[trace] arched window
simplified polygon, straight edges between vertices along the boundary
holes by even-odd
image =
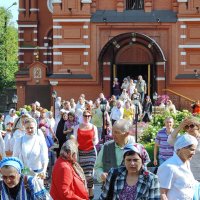
[[[140,10],[144,9],[144,0],[126,0],[126,10]]]

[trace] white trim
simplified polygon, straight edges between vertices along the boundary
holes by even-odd
[[[48,52],[44,52],[43,55],[52,55],[52,53]]]
[[[52,61],[43,61],[43,63],[48,64],[48,63],[52,63]]]
[[[18,48],[23,50],[24,48],[24,50],[27,49],[34,49],[32,50],[41,49],[52,49],[52,47],[20,47]]]
[[[177,0],[177,2],[188,2],[188,0]]]
[[[34,57],[35,56],[39,54],[36,52],[33,53]]]
[[[178,18],[178,21],[200,21],[200,18]]]
[[[22,25],[18,25],[18,27],[22,27],[26,28],[30,27],[37,28],[37,24],[20,24]]]
[[[62,26],[56,25],[55,26],[54,24],[53,29],[62,29]]]
[[[37,30],[33,30],[33,33],[38,33],[38,31]]]
[[[88,19],[53,19],[53,22],[90,22],[90,21],[89,17]]]
[[[83,62],[84,67],[85,66],[89,65],[89,63],[87,62]]]
[[[49,37],[46,39],[53,40],[51,39],[53,38]]]
[[[40,10],[37,8],[30,8],[31,13],[32,12],[36,12]]]
[[[88,29],[90,27],[87,25],[83,25],[83,29]]]
[[[164,65],[166,63],[164,62],[156,62],[156,65]]]
[[[156,77],[156,80],[159,81],[164,81],[165,79],[165,77]]]
[[[37,42],[38,40],[39,39],[35,38],[32,40]]]
[[[62,55],[62,52],[53,52],[53,55]]]
[[[180,35],[180,38],[183,39],[187,38],[187,36],[185,35]]]
[[[44,38],[45,39],[47,39],[46,35]]]
[[[52,4],[55,3],[62,3],[62,0],[53,0],[52,3]]]
[[[50,81],[50,85],[54,86],[58,85],[58,81]]]
[[[179,63],[182,65],[186,65],[188,63],[184,62]]]
[[[180,52],[180,55],[184,56],[188,54],[185,52]]]
[[[53,35],[53,38],[56,39],[62,39],[62,35]]]
[[[18,52],[18,56],[23,55],[24,55],[24,52]]]
[[[83,35],[83,36],[84,39],[88,39],[90,37],[87,35]]]
[[[54,45],[53,48],[90,48],[90,45],[79,45],[76,44],[72,45]]]
[[[92,0],[81,0],[81,3],[86,3],[84,4],[88,3],[92,3]]]
[[[27,10],[24,8],[20,8],[19,7],[18,12],[23,12]]]
[[[24,33],[24,30],[19,30],[18,33]]]
[[[20,38],[19,37],[18,41],[24,41],[24,39]]]
[[[200,48],[200,44],[196,44],[198,45],[179,45],[179,48]]]
[[[54,61],[53,64],[56,65],[62,65],[62,62],[58,61]]]
[[[23,61],[18,61],[19,64],[23,64],[25,62]]]
[[[44,46],[47,47],[48,47],[49,44],[48,43],[44,43]]]
[[[181,29],[186,29],[187,27],[187,25],[183,24],[181,25],[180,26]]]
[[[87,56],[88,54],[89,56],[89,52],[83,52],[83,55]]]
[[[103,77],[103,80],[106,81],[110,81],[112,79],[109,77]]]

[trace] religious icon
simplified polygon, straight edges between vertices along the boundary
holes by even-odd
[[[34,79],[41,79],[42,77],[42,72],[41,68],[37,67],[36,66],[33,70],[33,75]]]

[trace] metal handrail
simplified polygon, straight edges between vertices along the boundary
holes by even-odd
[[[163,89],[163,91],[167,91],[177,95],[178,96],[183,98],[189,101],[194,102],[196,101],[194,100],[189,98],[174,91],[170,89]]]

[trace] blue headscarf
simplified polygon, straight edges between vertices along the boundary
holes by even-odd
[[[0,168],[3,168],[5,166],[11,166],[17,169],[18,173],[21,174],[23,168],[24,168],[23,164],[18,158],[14,157],[6,157],[2,159],[0,163]]]

